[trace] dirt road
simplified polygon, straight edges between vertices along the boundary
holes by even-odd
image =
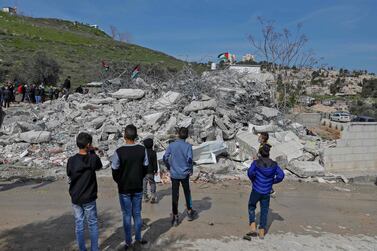
[[[375,186],[332,185],[312,183],[301,183],[288,181],[276,186],[277,198],[272,200],[269,218],[269,232],[264,241],[256,240],[249,242],[241,239],[246,232],[248,222],[247,205],[250,189],[248,182],[231,181],[214,184],[192,184],[193,205],[199,212],[199,218],[193,222],[189,222],[185,219],[178,227],[170,228],[170,213],[171,199],[169,186],[163,185],[157,186],[160,200],[158,204],[143,204],[144,236],[150,243],[144,250],[311,250],[377,250],[377,190]],[[0,182],[0,250],[76,250],[73,219],[66,180],[38,183],[32,182],[24,183]],[[110,178],[99,178],[99,195],[98,204],[100,228],[100,244],[102,250],[116,250],[122,247],[123,235],[119,203],[118,203],[116,186]],[[180,212],[184,210],[184,196],[180,196]]]

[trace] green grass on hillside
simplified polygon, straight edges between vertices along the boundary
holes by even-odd
[[[55,19],[35,18],[14,16],[0,12],[0,73],[3,79],[6,78],[13,66],[32,56],[37,51],[44,51],[58,62],[62,69],[61,82],[67,74],[72,76],[73,83],[76,85],[98,80],[100,69],[101,60],[105,60],[111,63],[123,62],[146,65],[151,64],[159,64],[163,67],[168,67],[174,69],[179,69],[183,66],[184,62],[163,53],[132,44],[128,44],[112,40],[105,32],[85,25],[79,24],[69,21]]]

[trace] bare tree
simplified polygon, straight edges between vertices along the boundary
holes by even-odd
[[[118,37],[120,42],[122,42],[129,43],[131,40],[131,35],[127,32],[120,32],[119,34],[118,32]]]
[[[112,39],[114,39],[115,40],[117,36],[118,32],[116,27],[112,25],[110,25],[110,30]]]
[[[287,107],[287,84],[293,85],[293,80],[289,72],[290,68],[295,67],[299,69],[310,68],[318,64],[318,62],[313,51],[305,48],[308,41],[307,36],[302,31],[302,24],[297,24],[296,29],[292,32],[286,28],[282,29],[281,31],[276,29],[275,22],[271,20],[267,20],[260,17],[257,18],[261,27],[261,36],[249,35],[248,38],[255,54],[266,62],[269,70],[282,79],[283,89],[283,107],[279,107],[285,114]]]

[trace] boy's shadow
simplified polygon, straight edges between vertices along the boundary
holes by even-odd
[[[157,246],[153,245],[160,239],[162,235],[169,231],[172,227],[172,217],[170,216],[165,218],[159,219],[150,224],[149,228],[144,234],[143,238],[149,242],[145,250],[151,250],[152,246],[157,248],[152,250],[159,250]],[[200,200],[193,200],[193,208],[198,212],[196,219],[199,217],[200,213],[210,209],[212,205],[211,198],[209,197],[205,197]],[[184,236],[176,236],[174,237],[169,237],[169,240],[164,240],[164,245],[166,249],[167,243],[172,243],[178,240]],[[180,216],[180,221],[182,221],[187,215],[186,209],[183,213],[184,217]],[[165,248],[160,250],[166,250]],[[180,226],[178,224],[178,229]]]
[[[167,189],[159,190],[157,192],[157,197],[158,201],[160,201],[166,196],[170,196],[171,194],[171,188],[165,188]]]
[[[268,232],[274,220],[275,221],[284,221],[284,218],[279,215],[281,214],[273,212],[272,208],[271,210],[270,208],[269,211],[267,219],[267,225],[265,231]],[[256,221],[259,225],[260,213],[259,211],[256,215]]]

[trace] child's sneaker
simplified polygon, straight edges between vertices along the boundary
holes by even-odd
[[[150,200],[150,199],[149,195],[144,195],[144,202],[149,202]]]
[[[179,216],[177,215],[173,215],[172,220],[172,226],[177,227],[179,224]]]
[[[157,203],[157,197],[155,196],[153,196],[150,201],[151,204],[153,204]]]
[[[197,212],[193,209],[191,209],[191,210],[187,212],[188,217],[188,221],[193,221],[197,215]]]

